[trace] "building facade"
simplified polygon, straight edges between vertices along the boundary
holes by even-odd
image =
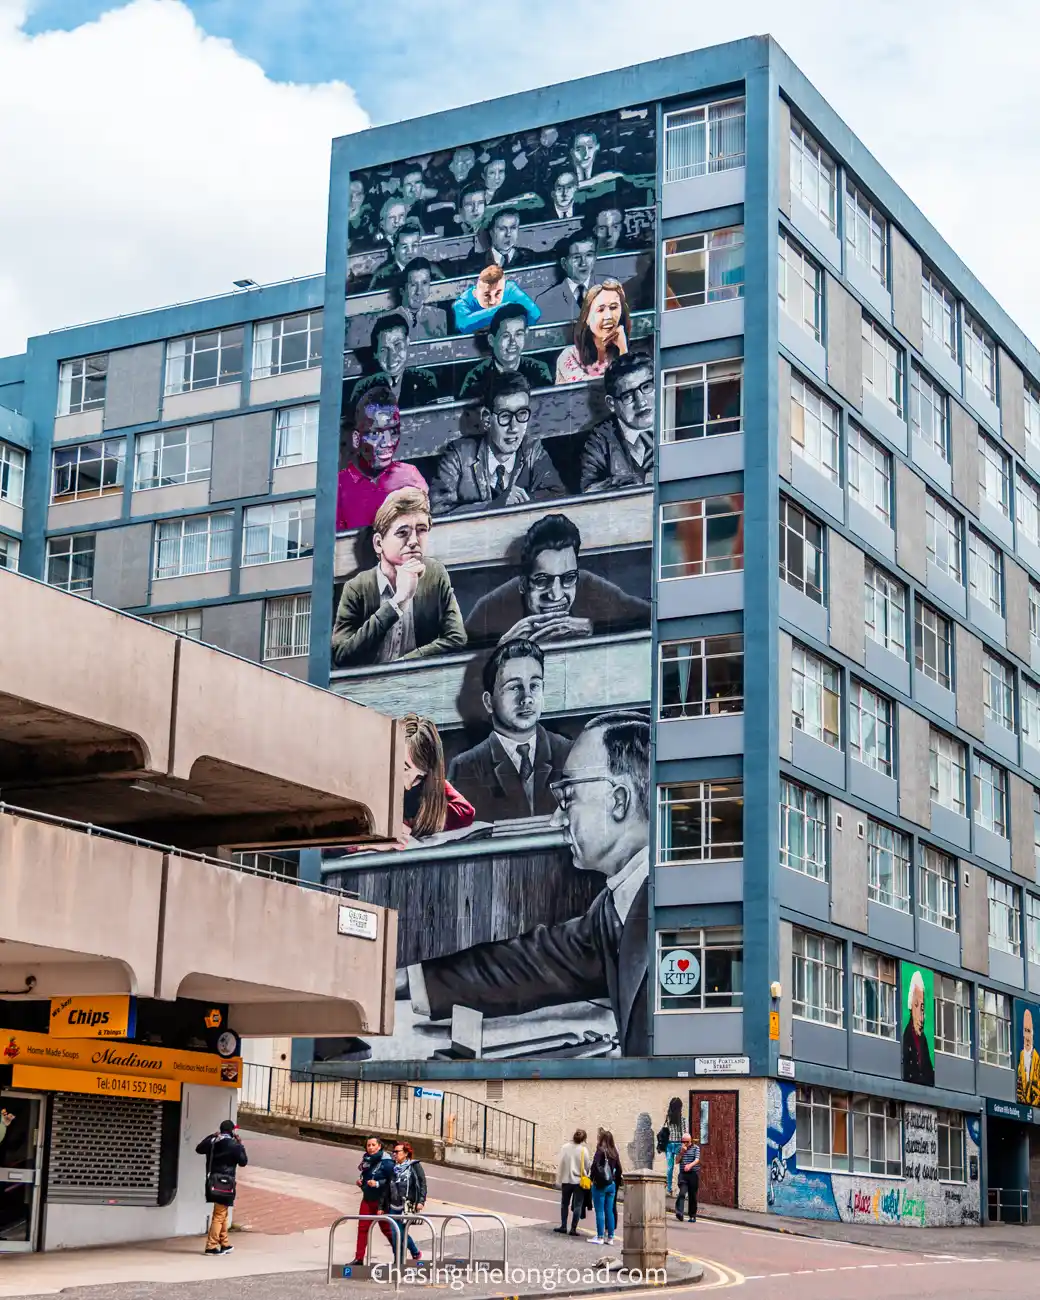
[[[315,278],[46,336],[0,367],[6,485],[0,524],[24,571],[290,672],[395,716],[413,712],[436,723],[448,778],[473,813],[439,834],[417,829],[400,855],[303,854],[298,868],[399,910],[397,1025],[391,1038],[321,1037],[296,1057],[349,1076],[444,1080],[537,1120],[548,1151],[575,1126],[609,1122],[636,1164],[648,1159],[669,1098],[678,1094],[705,1148],[706,1199],[806,1216],[936,1225],[1024,1215],[1040,1181],[1040,1008],[1040,354],[772,40],[757,38],[335,140],[325,281]],[[433,511],[376,516],[386,494],[399,487],[426,490]]]

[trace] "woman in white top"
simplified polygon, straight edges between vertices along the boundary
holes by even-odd
[[[628,351],[631,326],[630,316],[623,287],[617,280],[606,280],[588,287],[575,328],[575,342],[561,353],[557,361],[555,379],[557,384],[601,378],[612,360]]]
[[[573,1135],[572,1141],[564,1144],[559,1157],[557,1182],[561,1189],[561,1202],[560,1206],[561,1224],[552,1231],[559,1233],[568,1233],[567,1219],[569,1210],[571,1217],[569,1235],[577,1235],[577,1225],[584,1207],[585,1189],[581,1184],[581,1178],[590,1178],[591,1156],[586,1145],[587,1133],[582,1129],[577,1129]]]

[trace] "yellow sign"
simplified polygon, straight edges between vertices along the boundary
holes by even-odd
[[[769,1039],[772,1041],[779,1041],[780,1035],[780,1017],[779,1012],[769,1012]]]
[[[135,1043],[105,1043],[54,1038],[49,1035],[3,1029],[0,1033],[0,1065],[30,1065],[173,1080],[188,1083],[235,1088],[241,1087],[242,1063],[239,1057],[225,1060],[215,1055],[153,1047]]]
[[[132,999],[126,995],[89,997],[65,997],[51,1000],[49,1033],[51,1037],[82,1039],[118,1039],[132,1037],[134,1030],[134,1010]]]
[[[205,1017],[205,1024],[207,1028],[216,1029],[220,1027],[222,1022],[222,1012],[218,1009],[213,1007]]]
[[[17,1088],[68,1093],[115,1096],[131,1100],[148,1101],[175,1101],[180,1099],[182,1086],[179,1082],[158,1078],[140,1078],[117,1074],[89,1072],[84,1070],[54,1069],[46,1067],[14,1065],[12,1078],[13,1086]]]

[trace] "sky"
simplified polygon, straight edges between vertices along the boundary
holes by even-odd
[[[0,206],[0,355],[21,351],[27,336],[77,323],[226,291],[237,277],[265,282],[316,273],[323,267],[330,140],[353,130],[769,31],[1017,322],[1040,342],[1040,259],[1029,253],[1040,192],[1040,78],[1036,74],[1040,11],[1034,0],[1006,0],[984,7],[976,0],[876,0],[856,6],[827,0],[730,0],[724,5],[653,0],[615,7],[598,0],[537,0],[491,5],[472,0],[82,0],[0,0],[0,175],[7,177]]]

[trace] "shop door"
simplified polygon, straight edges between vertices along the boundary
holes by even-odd
[[[738,1129],[738,1093],[734,1091],[698,1092],[690,1093],[690,1113],[693,1138],[701,1147],[699,1201],[706,1204],[732,1208],[737,1207]]]
[[[0,1253],[34,1250],[37,1244],[41,1182],[45,1098],[22,1093],[0,1093]]]

